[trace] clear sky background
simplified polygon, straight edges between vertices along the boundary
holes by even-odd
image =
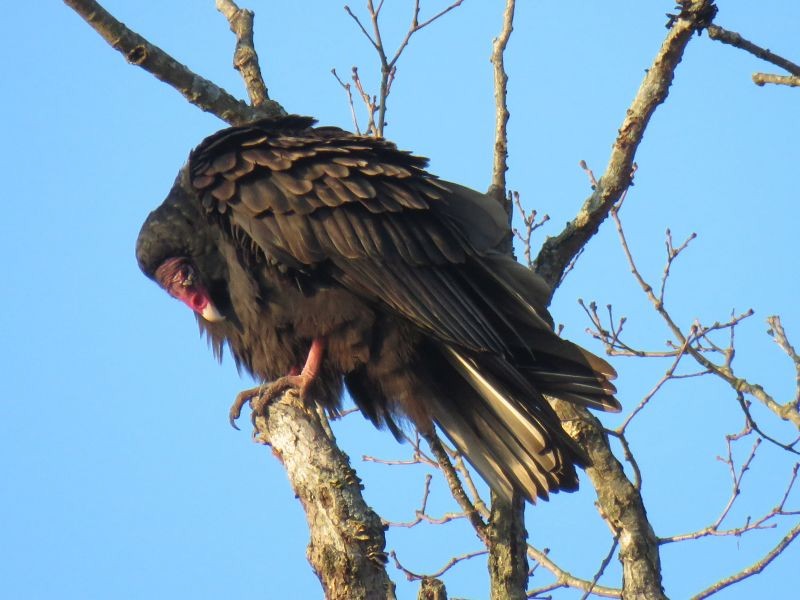
[[[277,459],[227,424],[227,408],[237,392],[250,384],[227,359],[220,367],[198,336],[194,316],[138,273],[133,245],[145,215],[162,201],[191,147],[224,124],[188,104],[175,91],[126,62],[61,2],[13,2],[4,7],[0,28],[2,166],[0,359],[0,598],[18,599],[321,597],[320,588],[305,559],[306,522]],[[790,337],[800,347],[797,253],[800,90],[754,86],[749,75],[770,66],[704,36],[691,41],[666,104],[657,111],[636,158],[640,168],[623,213],[630,242],[643,271],[656,280],[664,263],[663,231],[669,226],[679,241],[693,231],[700,236],[676,266],[667,301],[681,325],[725,320],[732,310],[755,309],[757,315],[738,329],[736,367],[783,402],[794,394],[794,368],[765,333],[765,316],[780,313]],[[664,36],[669,1],[612,0],[605,2],[521,2],[507,57],[510,82],[510,187],[520,190],[526,204],[552,216],[545,234],[556,235],[590,192],[580,159],[601,174],[623,115]],[[500,29],[502,1],[467,0],[462,7],[415,37],[401,61],[389,104],[387,137],[431,159],[431,171],[477,189],[487,189],[491,171],[493,104],[489,58],[492,39]],[[733,391],[709,378],[672,383],[635,425],[631,440],[644,472],[644,499],[658,536],[700,529],[717,518],[730,493],[723,438],[743,425]],[[288,110],[351,129],[350,110],[330,68],[346,76],[355,64],[371,89],[376,89],[376,57],[338,1],[268,2],[242,2],[257,11],[256,40],[270,91]],[[234,39],[210,0],[109,0],[104,3],[117,17],[196,71],[242,97],[243,87],[231,64]],[[552,310],[570,338],[600,353],[576,299],[594,299],[627,316],[631,342],[662,349],[667,334],[630,275],[611,224],[607,222],[556,296]],[[594,492],[583,477],[583,492],[561,495],[528,511],[531,540],[574,574],[590,579],[612,541],[593,505]],[[403,459],[410,451],[354,414],[334,428],[366,485],[365,498],[388,520],[410,520],[421,496],[424,467],[387,467],[361,461],[362,454]],[[662,547],[666,592],[683,599],[752,562],[776,544],[798,518],[782,520],[780,529]],[[799,61],[800,4],[793,0],[720,0],[719,24]],[[439,527],[389,531],[388,545],[409,569],[435,572],[450,556],[478,549],[480,543],[462,522]],[[794,459],[764,443],[744,484],[730,527],[770,510],[783,493]],[[800,545],[795,544],[762,574],[721,594],[719,598],[796,597]],[[622,404],[633,408],[663,373],[668,363],[615,358]],[[456,566],[446,579],[451,596],[486,598],[485,567],[478,559]],[[392,47],[401,39],[410,15],[411,2],[386,2],[385,41]],[[788,441],[798,434],[756,408],[755,414],[774,436]],[[453,509],[442,481],[434,481],[432,513]],[[401,598],[414,598],[417,587],[390,568]],[[602,583],[617,585],[620,567],[614,558]],[[423,18],[445,5],[423,1]],[[551,581],[540,568],[530,586]],[[800,510],[800,493],[795,489],[788,506]],[[736,450],[741,461],[752,441]]]

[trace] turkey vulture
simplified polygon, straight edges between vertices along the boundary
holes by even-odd
[[[585,465],[586,457],[562,429],[544,394],[602,410],[620,410],[611,382],[615,370],[603,360],[555,334],[546,306],[550,291],[539,277],[496,249],[508,232],[507,217],[499,204],[483,194],[439,179],[425,171],[427,160],[402,151],[386,140],[354,135],[335,127],[315,127],[312,118],[292,116],[225,129],[206,138],[190,155],[165,201],[146,218],[137,242],[137,260],[143,272],[194,311],[218,358],[227,344],[236,362],[260,380],[275,382],[268,395],[293,386],[334,413],[340,406],[343,385],[367,419],[397,435],[406,420],[424,434],[437,425],[497,492],[508,497],[516,489],[532,502],[552,491],[577,489],[576,464]]]

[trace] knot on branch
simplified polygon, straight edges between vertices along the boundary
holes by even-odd
[[[131,49],[126,55],[126,59],[129,63],[137,66],[143,64],[148,57],[148,52],[146,46],[142,44],[140,44]]]
[[[718,12],[718,7],[714,4],[714,0],[677,0],[676,7],[680,12],[676,14],[667,13],[668,21],[666,25],[668,29],[672,28],[678,20],[687,20],[693,23],[693,26],[698,35],[705,29],[711,25]]]

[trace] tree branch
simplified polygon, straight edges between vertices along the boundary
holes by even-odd
[[[507,90],[508,78],[504,64],[504,54],[513,29],[513,22],[515,7],[515,0],[507,0],[503,16],[501,31],[497,38],[493,41],[493,47],[491,57],[494,75],[495,121],[495,136],[493,160],[492,182],[488,193],[502,203],[506,201],[506,180],[508,149],[507,123],[510,117],[507,101]],[[512,214],[510,208],[506,206],[507,214]]]
[[[619,598],[622,596],[622,590],[598,585],[594,582],[578,578],[574,576],[557,565],[546,553],[541,551],[528,544],[527,553],[530,559],[535,561],[541,565],[556,576],[556,582],[543,587],[538,588],[528,591],[527,596],[531,598],[536,597],[545,592],[564,587],[574,588],[586,592],[590,590],[592,594],[604,597]],[[615,543],[609,556],[613,554],[613,548],[617,548]]]
[[[578,214],[561,233],[546,240],[535,261],[535,269],[554,290],[560,283],[562,274],[572,259],[598,230],[600,225],[606,218],[611,208],[631,183],[631,175],[635,154],[650,120],[657,107],[666,99],[677,67],[693,34],[706,26],[707,15],[713,7],[713,0],[692,0],[684,3],[685,7],[680,16],[676,17],[668,34],[653,62],[649,68],[620,128],[606,169],[592,194],[584,203]]]
[[[724,357],[724,363],[718,364],[706,357],[702,352],[710,350],[706,347],[700,347],[686,341],[692,339],[710,341],[706,335],[712,331],[726,327],[731,328],[744,318],[753,314],[751,309],[738,317],[734,317],[728,324],[716,324],[709,327],[701,327],[698,322],[687,337],[666,309],[663,299],[655,294],[652,287],[644,278],[636,265],[626,238],[619,215],[620,204],[611,211],[622,247],[632,273],[655,310],[661,317],[677,341],[696,362],[706,370],[728,383],[735,391],[751,395],[783,420],[791,422],[800,430],[800,415],[796,401],[780,404],[761,385],[749,382],[743,378],[737,376],[731,366],[733,355],[732,345],[727,351],[714,346],[710,347],[712,351],[721,353]]]
[[[788,76],[771,74],[758,72],[752,75],[752,79],[755,84],[759,86],[762,86],[768,83],[779,85],[785,85],[791,87],[800,87],[800,77],[796,76]]]
[[[211,113],[228,123],[234,125],[246,123],[261,118],[285,114],[281,106],[273,100],[256,109],[235,98],[226,91],[210,81],[198,75],[116,19],[94,0],[64,0],[66,5],[70,7],[77,13],[115,49],[124,55],[129,63],[140,67],[177,90],[191,103],[203,110]]]
[[[768,50],[757,45],[742,37],[739,33],[728,30],[713,24],[707,26],[707,32],[710,38],[746,51],[752,54],[758,58],[771,63],[785,70],[789,73],[796,76],[800,76],[800,66]]]
[[[233,66],[242,75],[252,106],[261,107],[269,102],[268,90],[262,76],[257,53],[254,46],[254,33],[253,29],[254,15],[253,11],[239,8],[233,0],[216,0],[217,9],[222,13],[229,22],[231,30],[237,37],[237,42],[234,57]]]
[[[372,45],[378,55],[381,67],[379,93],[375,102],[366,101],[372,127],[367,133],[382,138],[386,122],[387,101],[396,72],[397,62],[410,41],[411,37],[417,32],[462,4],[463,0],[457,0],[447,7],[424,22],[419,23],[420,0],[415,0],[411,23],[405,37],[400,43],[393,57],[389,60],[383,41],[379,21],[380,12],[383,5],[383,0],[375,7],[373,0],[367,0],[367,7],[372,25],[373,34],[371,35],[356,14],[345,4],[344,9],[347,13],[356,23],[364,35]],[[368,98],[361,88],[360,83],[356,81],[362,96]],[[377,109],[377,118],[373,117]],[[357,73],[355,66],[352,70]]]
[[[570,262],[596,232],[614,204],[630,185],[636,151],[654,111],[666,99],[676,69],[693,34],[708,25],[708,17],[715,11],[711,0],[687,0],[680,15],[676,17],[667,36],[646,75],[627,113],[613,147],[608,165],[591,196],[587,199],[576,218],[557,236],[546,241],[535,261],[535,270],[555,289]],[[597,492],[600,511],[620,540],[620,556],[623,566],[623,589],[627,597],[664,598],[661,581],[661,567],[657,539],[648,520],[639,490],[628,480],[621,465],[613,455],[607,437],[599,420],[586,410],[562,401],[554,400],[553,404],[567,431],[587,451],[591,466],[586,470]]]
[[[305,510],[311,537],[308,549],[308,558],[323,586],[327,600],[378,599],[394,598],[394,587],[385,570],[387,559],[383,524],[378,516],[363,500],[360,481],[351,467],[348,459],[326,432],[316,412],[307,408],[294,392],[288,392],[279,400],[269,405],[266,417],[256,417],[257,440],[270,444],[275,455],[283,463],[294,491]]]
[[[794,539],[800,536],[800,523],[790,530],[775,547],[762,558],[747,568],[729,577],[719,581],[714,584],[693,597],[692,600],[701,600],[708,597],[717,592],[736,583],[761,572],[792,543]]]
[[[661,583],[661,567],[657,539],[649,522],[639,490],[627,479],[622,466],[612,453],[607,437],[600,421],[585,409],[561,400],[553,400],[554,407],[567,433],[576,440],[587,453],[591,466],[587,467],[586,472],[597,492],[599,511],[620,541],[620,558],[623,569],[623,594],[630,598],[664,599]]]

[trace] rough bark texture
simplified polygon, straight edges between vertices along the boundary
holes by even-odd
[[[292,487],[305,510],[311,537],[307,552],[309,561],[321,582],[328,600],[382,600],[395,598],[394,587],[385,570],[386,561],[384,528],[378,515],[365,503],[361,493],[362,487],[345,454],[340,451],[318,415],[306,408],[291,391],[270,407],[266,418],[257,418],[257,429],[262,440],[271,444],[275,454],[284,464]]]
[[[563,422],[565,429],[586,451],[593,465],[585,470],[597,491],[599,511],[619,538],[619,556],[623,569],[623,598],[647,600],[659,600],[667,598],[663,593],[658,541],[649,522],[640,493],[625,475],[622,466],[612,453],[607,437],[599,420],[586,410],[562,401],[554,400],[554,408]]]
[[[438,579],[432,578],[424,578],[422,582],[417,600],[447,600],[447,595],[444,583]]]
[[[525,600],[528,575],[527,550],[526,540],[527,534],[524,524],[525,501],[516,493],[510,505],[496,494],[492,493],[492,504],[490,524],[487,530],[489,538],[489,559],[488,563],[491,585],[490,596],[491,600]]]

